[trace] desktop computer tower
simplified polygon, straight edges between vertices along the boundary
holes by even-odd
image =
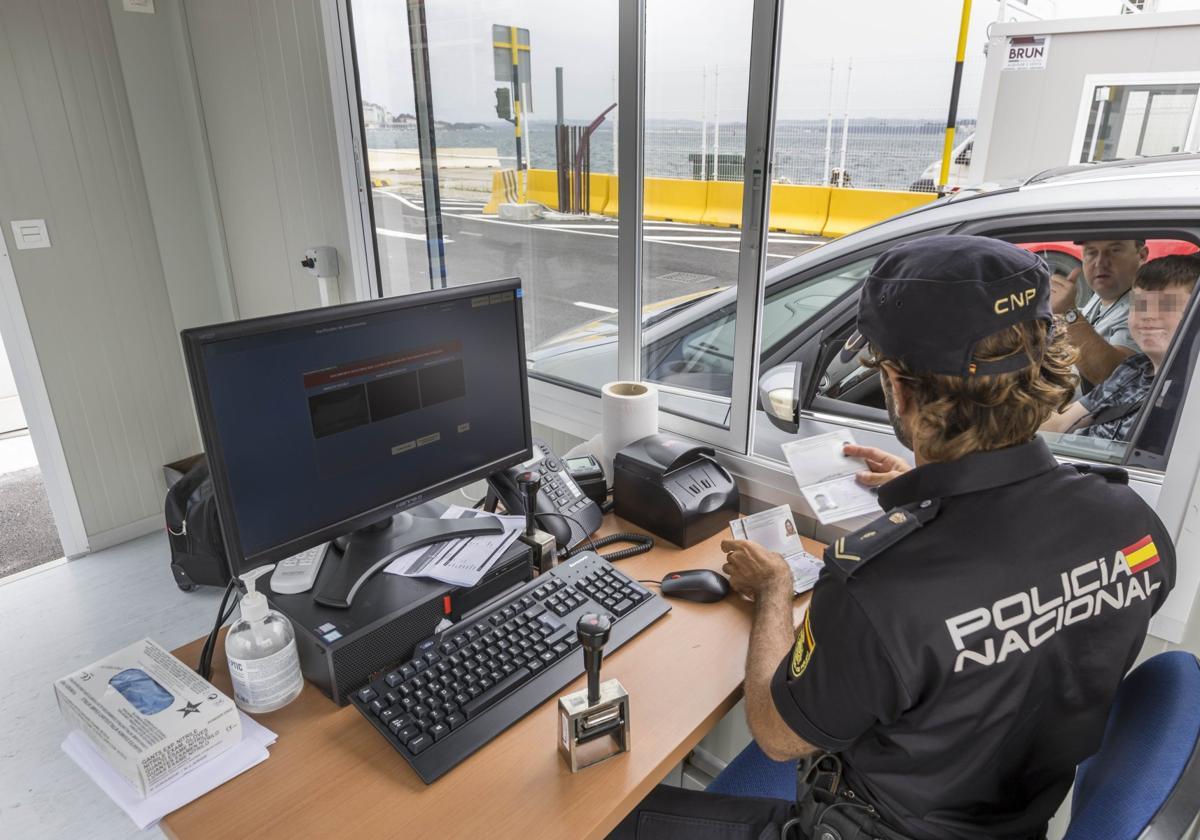
[[[455,620],[514,586],[532,578],[530,548],[520,541],[514,543],[475,587],[461,588],[430,579],[404,577],[380,571],[363,583],[347,610],[318,605],[311,592],[286,596],[266,591],[270,604],[293,622],[303,676],[339,705],[346,705],[350,694],[390,668],[410,659],[416,644],[432,636],[442,619]],[[326,558],[325,564],[337,563],[336,558]],[[317,591],[322,583],[319,576],[313,591]]]

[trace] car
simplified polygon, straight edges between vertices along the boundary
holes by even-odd
[[[899,242],[927,235],[952,233],[996,236],[1042,254],[1056,271],[1079,266],[1081,239],[1142,238],[1152,241],[1152,253],[1195,252],[1200,239],[1200,154],[1098,164],[1039,177],[1034,181],[991,189],[960,192],[820,246],[766,272],[757,402],[754,424],[754,455],[782,460],[781,446],[787,441],[849,426],[861,443],[903,453],[888,421],[877,374],[859,364],[857,356],[840,352],[855,323],[858,288],[878,255]],[[735,290],[728,286],[661,303],[643,318],[643,378],[663,384],[660,405],[664,410],[720,424],[728,420],[732,382]],[[1100,441],[1074,435],[1053,436],[1052,447],[1063,458],[1130,467],[1134,487],[1153,504],[1158,496],[1183,397],[1188,395],[1199,322],[1194,305],[1176,340],[1176,361],[1185,385],[1169,394],[1152,394],[1131,442]],[[597,388],[616,370],[616,317],[574,329],[535,348],[528,356],[531,376]]]

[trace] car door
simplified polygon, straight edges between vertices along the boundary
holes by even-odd
[[[782,459],[781,445],[787,441],[849,427],[859,442],[912,458],[897,440],[888,419],[876,373],[858,365],[857,354],[841,351],[854,326],[856,299],[849,299],[812,325],[776,364],[800,363],[798,417],[794,427],[769,418],[760,400],[754,453],[767,458]],[[1124,466],[1130,474],[1130,485],[1152,505],[1156,505],[1182,410],[1182,403],[1191,388],[1200,326],[1196,294],[1192,298],[1188,315],[1176,337],[1171,356],[1158,380],[1129,442],[1105,441],[1077,436],[1047,436],[1052,449],[1064,461]],[[954,232],[992,236],[1020,243],[1071,241],[1083,230],[1095,230],[1098,224],[1110,228],[1114,221],[1111,213],[1071,212],[962,224]],[[1121,239],[1144,227],[1144,237],[1200,242],[1198,220],[1148,210],[1129,214],[1121,222]]]

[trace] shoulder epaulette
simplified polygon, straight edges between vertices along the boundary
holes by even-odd
[[[1120,467],[1085,463],[1077,463],[1073,465],[1078,472],[1085,475],[1090,474],[1101,476],[1109,483],[1122,484],[1128,484],[1128,474],[1126,470]]]
[[[849,533],[827,546],[824,555],[825,565],[844,580],[853,576],[863,565],[927,523],[937,515],[941,502],[935,498],[895,508],[883,514],[859,530]]]

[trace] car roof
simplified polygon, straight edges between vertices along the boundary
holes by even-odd
[[[1024,181],[1025,185],[1051,182],[1060,183],[1072,180],[1086,179],[1095,175],[1110,176],[1116,174],[1126,174],[1132,177],[1137,177],[1155,173],[1183,173],[1200,171],[1200,153],[1179,153],[1165,155],[1118,160],[1096,163],[1085,163],[1047,169],[1032,176]]]

